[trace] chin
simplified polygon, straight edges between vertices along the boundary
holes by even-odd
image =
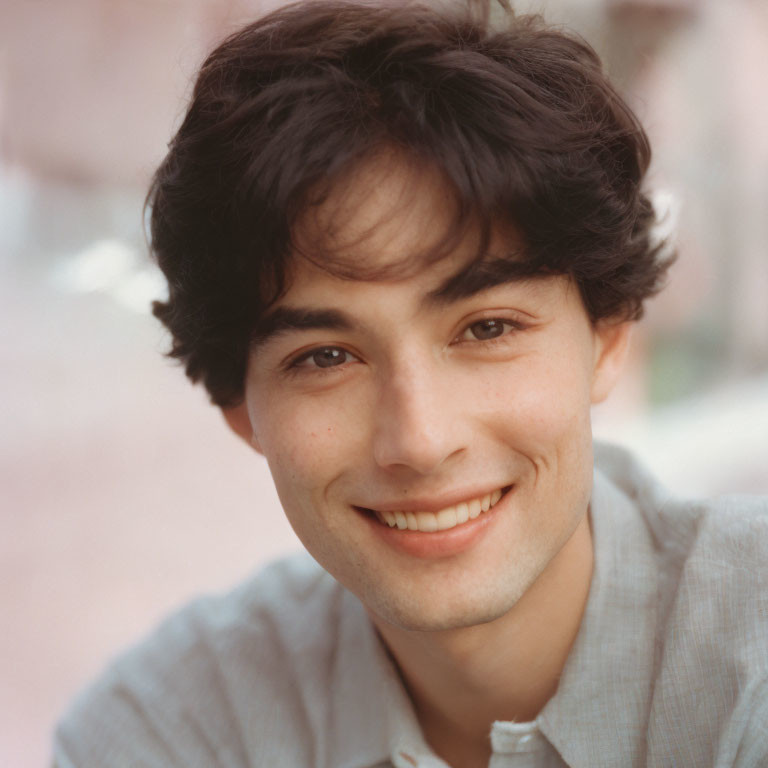
[[[383,621],[405,631],[420,632],[436,632],[460,629],[490,623],[499,619],[511,610],[525,591],[519,588],[509,591],[503,595],[464,595],[458,598],[431,594],[428,599],[403,601],[382,600],[380,595],[378,600],[364,601],[374,622]]]

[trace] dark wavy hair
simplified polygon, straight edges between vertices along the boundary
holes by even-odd
[[[507,15],[501,23],[488,24],[488,15],[410,5],[378,6],[328,0],[313,0],[284,7],[232,34],[212,52],[200,69],[188,111],[149,190],[151,248],[169,284],[169,300],[155,303],[154,312],[173,334],[172,356],[184,362],[188,377],[204,383],[213,402],[224,407],[241,402],[250,340],[266,310],[286,290],[286,266],[295,254],[294,229],[298,218],[361,163],[389,148],[441,174],[456,200],[455,229],[446,235],[445,245],[471,223],[481,229],[486,244],[491,226],[512,225],[522,237],[526,253],[515,267],[526,274],[567,274],[576,281],[590,319],[638,319],[645,299],[659,290],[669,263],[650,234],[655,214],[640,186],[650,160],[650,147],[641,125],[605,77],[597,54],[582,40],[546,26],[538,17]],[[325,254],[320,265],[335,273],[355,278],[354,270]]]

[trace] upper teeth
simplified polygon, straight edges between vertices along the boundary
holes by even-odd
[[[502,491],[498,489],[489,494],[445,508],[435,513],[424,511],[376,511],[375,513],[380,521],[392,527],[396,527],[415,531],[430,532],[449,529],[475,518],[495,505],[502,495]]]

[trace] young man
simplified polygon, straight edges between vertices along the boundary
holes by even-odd
[[[281,562],[228,596],[196,602],[171,619],[79,699],[56,733],[56,766],[325,766],[329,768],[525,766],[768,766],[768,516],[765,504],[743,500],[691,505],[673,501],[624,452],[591,446],[590,406],[607,396],[622,365],[631,326],[668,268],[652,238],[653,212],[640,186],[651,155],[642,128],[605,79],[595,54],[583,43],[527,17],[491,24],[466,12],[317,1],[279,10],[223,42],[202,67],[188,112],[151,189],[152,247],[171,287],[169,300],[155,307],[192,379],[202,381],[234,431],[267,458],[287,517],[312,556]]]

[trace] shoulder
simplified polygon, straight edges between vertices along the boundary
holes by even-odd
[[[701,556],[710,564],[720,563],[725,566],[755,565],[759,572],[766,567],[766,556],[768,552],[768,496],[746,495],[723,496],[706,499],[686,499],[675,496],[659,482],[625,449],[604,444],[595,444],[596,471],[603,475],[616,490],[629,500],[651,535],[655,550],[672,566],[686,567]]]
[[[768,613],[752,614],[749,608],[766,607],[768,579],[768,496],[725,496],[709,499],[682,499],[670,493],[627,451],[612,446],[598,445],[596,449],[596,467],[613,493],[620,496],[647,532],[648,554],[660,576],[660,598],[671,595],[680,611],[685,606],[680,597],[686,596],[691,610],[709,603],[731,607],[730,619],[741,614],[744,621],[760,618],[768,622]]]
[[[631,502],[630,508],[646,532],[646,556],[655,575],[655,659],[653,665],[652,701],[648,725],[648,754],[663,754],[683,764],[757,765],[744,755],[766,757],[766,717],[768,709],[768,498],[757,496],[725,496],[709,499],[681,499],[668,492],[626,451],[600,445],[596,452],[596,465],[612,489]]]
[[[334,630],[341,606],[341,587],[305,554],[277,562],[226,595],[198,599],[162,623],[148,638],[118,658],[95,683],[79,695],[57,729],[54,741],[54,759],[59,766],[190,766],[244,766],[253,764],[253,749],[259,750],[259,733],[302,718],[302,691],[309,686],[323,687],[332,655]]]

